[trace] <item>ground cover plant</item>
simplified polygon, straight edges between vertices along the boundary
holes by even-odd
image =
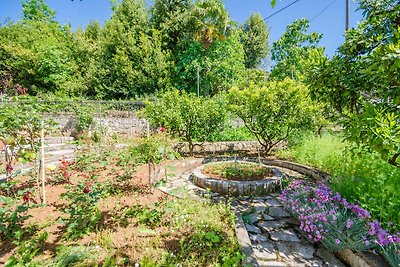
[[[351,143],[343,142],[341,136],[325,134],[320,137],[318,136],[309,135],[296,145],[291,148],[280,152],[280,156],[302,163],[313,166],[328,172],[331,176],[329,183],[332,188],[350,201],[360,203],[360,205],[371,213],[373,217],[379,219],[383,224],[392,223],[398,228],[400,224],[400,200],[398,196],[398,189],[400,186],[400,170],[381,159],[379,155],[358,149],[351,145]]]
[[[178,199],[168,196],[154,188],[149,187],[147,164],[142,165],[141,161],[132,154],[135,147],[128,146],[118,151],[105,148],[99,151],[93,148],[78,155],[75,161],[63,161],[57,169],[48,174],[50,180],[54,178],[55,182],[47,185],[47,206],[34,205],[39,199],[34,188],[27,194],[23,190],[15,200],[16,207],[25,207],[12,216],[6,212],[0,219],[0,224],[2,228],[0,256],[2,265],[10,266],[109,266],[134,265],[138,263],[142,266],[166,266],[180,264],[184,266],[241,266],[244,256],[239,251],[233,226],[234,216],[226,204],[210,205],[210,199],[200,202],[188,198]],[[23,176],[14,184],[18,187],[25,182],[29,183],[29,177]],[[9,218],[17,218],[12,223]]]
[[[267,178],[273,176],[272,170],[262,165],[252,163],[236,162],[229,162],[225,163],[217,163],[207,164],[202,170],[203,172],[213,178],[218,179],[227,179],[241,181],[259,180]]]
[[[312,183],[302,180],[294,180],[289,185],[281,194],[281,198],[285,207],[296,217],[300,220],[300,229],[304,231],[309,240],[313,242],[322,242],[330,251],[339,251],[346,249],[361,251],[376,249],[380,251],[392,266],[398,266],[400,263],[399,251],[400,247],[400,232],[392,233],[384,229],[377,220],[372,220],[370,213],[356,204],[350,203],[338,193],[333,192],[324,182]]]

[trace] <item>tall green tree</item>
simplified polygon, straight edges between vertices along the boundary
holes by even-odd
[[[308,71],[308,69],[318,62],[324,59],[324,47],[318,47],[318,44],[322,37],[322,35],[316,32],[308,33],[307,32],[309,28],[309,21],[306,19],[300,19],[293,22],[291,25],[287,26],[286,30],[279,40],[273,43],[271,52],[272,58],[276,63],[272,70],[272,76],[279,79],[283,79],[287,77],[298,80],[303,80]]]
[[[255,68],[259,66],[263,58],[264,60],[269,51],[268,44],[269,33],[266,25],[260,14],[256,13],[251,15],[243,26],[243,34],[242,41],[245,53],[245,64],[246,68]]]
[[[168,54],[162,50],[161,43],[161,38],[158,31],[149,28],[149,14],[144,0],[125,0],[113,8],[115,9],[111,18],[105,25],[99,39],[99,52],[98,59],[92,66],[90,71],[92,93],[98,97],[111,98],[119,98],[124,99],[147,94],[164,89],[169,86],[169,71]]]
[[[177,82],[177,88],[186,91],[195,93],[197,90],[197,72],[199,72],[200,84],[200,93],[205,96],[210,95],[214,95],[219,92],[228,90],[232,85],[240,80],[245,70],[244,63],[244,53],[238,31],[225,39],[220,41],[214,41],[212,45],[209,47],[207,53],[204,47],[195,39],[179,57],[179,60],[176,64]]]
[[[190,13],[193,7],[193,4],[191,0],[156,0],[151,8],[151,18],[150,20],[153,27],[161,32],[163,49],[170,50],[173,54],[173,56],[177,55],[179,52],[191,38],[194,32],[194,26],[191,20]]]

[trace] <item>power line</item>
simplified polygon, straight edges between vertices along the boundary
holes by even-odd
[[[338,0],[333,0],[332,2],[323,9],[309,21],[312,22],[314,20],[324,12],[332,5]]]
[[[300,1],[301,0],[295,0],[295,1],[282,8],[269,16],[265,18],[264,17],[264,21],[279,13],[292,5]]]

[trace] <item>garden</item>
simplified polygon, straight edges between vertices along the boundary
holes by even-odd
[[[142,0],[125,0],[113,3],[111,18],[102,26],[96,21],[76,31],[55,21],[55,12],[43,0],[24,0],[22,20],[0,24],[0,264],[6,266],[333,266],[400,266],[400,36],[399,32],[400,4],[396,0],[357,1],[364,17],[357,27],[346,31],[346,39],[333,56],[328,58],[320,45],[321,33],[309,32],[310,20],[301,19],[288,26],[278,41],[268,45],[268,28],[259,14],[252,14],[243,26],[232,22],[222,1],[172,1],[156,0],[150,7]],[[260,67],[268,54],[274,62],[270,71]]]

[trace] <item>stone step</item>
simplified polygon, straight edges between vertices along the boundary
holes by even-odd
[[[61,150],[73,150],[77,149],[77,145],[75,144],[74,144],[56,143],[54,144],[49,144],[45,146],[45,152],[49,152]]]
[[[76,152],[76,149],[64,149],[60,150],[56,150],[47,152],[45,150],[45,159],[48,158],[59,156],[61,157],[66,155],[73,154]]]
[[[73,137],[65,136],[66,137],[61,136],[59,137],[45,137],[44,143],[47,144],[55,144],[62,143],[73,142],[74,140],[74,138]]]

